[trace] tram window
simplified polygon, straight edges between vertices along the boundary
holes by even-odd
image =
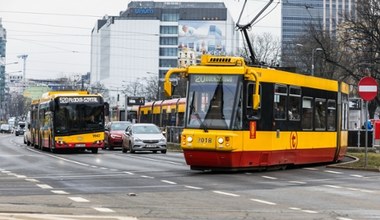
[[[348,128],[348,110],[349,112],[348,96],[346,94],[342,94],[342,130],[347,130]]]
[[[327,105],[327,128],[329,131],[333,131],[336,130],[336,101],[334,100],[328,100]]]
[[[310,97],[303,97],[302,104],[302,129],[305,130],[312,130],[313,126],[313,122],[312,118],[313,114],[313,99]]]
[[[324,99],[315,99],[315,129],[318,130],[325,130],[326,128],[326,100]]]
[[[277,85],[275,86],[274,103],[274,109],[273,107],[274,114],[274,118],[277,120],[285,120],[286,118],[286,113],[287,107],[286,109],[287,97],[287,87],[282,85]]]
[[[290,87],[289,90],[289,101],[288,112],[288,116],[289,120],[293,120],[298,121],[300,120],[300,115],[301,97],[301,89],[299,88]]]

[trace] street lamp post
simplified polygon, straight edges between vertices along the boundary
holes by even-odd
[[[312,51],[312,60],[311,71],[311,75],[314,76],[315,68],[315,52],[318,51],[323,51],[323,49],[321,48],[314,48]]]

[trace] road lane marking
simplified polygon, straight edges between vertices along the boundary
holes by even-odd
[[[37,186],[43,189],[51,189],[54,188],[46,184],[36,184]]]
[[[256,202],[265,204],[270,205],[276,205],[276,203],[271,202],[263,200],[257,199],[250,199],[251,201],[255,201]]]
[[[240,195],[235,194],[231,193],[229,193],[221,191],[212,191],[215,193],[223,195],[231,196],[235,197],[239,197]]]
[[[90,201],[81,197],[67,197],[70,199],[76,202],[88,202]]]
[[[302,169],[313,171],[317,171],[319,169],[315,168],[304,168]]]
[[[341,217],[337,217],[337,220],[354,220],[350,218]]]
[[[328,170],[323,171],[327,173],[338,174],[344,174],[341,172],[334,171]]]
[[[301,210],[301,208],[293,207],[289,207],[289,209],[299,211]]]
[[[130,175],[134,175],[134,173],[126,171],[123,172]]]
[[[275,180],[279,178],[268,176],[262,176],[263,178]]]
[[[308,184],[306,182],[300,181],[289,181],[289,183],[300,184]]]
[[[143,175],[139,177],[146,178],[153,179],[155,178],[151,176],[147,176]]]
[[[40,181],[32,178],[27,178],[29,179],[25,179],[26,181],[33,182],[38,182]]]
[[[303,212],[313,214],[317,214],[318,212],[317,211],[309,210],[300,210]]]
[[[93,207],[93,209],[98,210],[96,211],[109,213],[116,212],[112,210],[113,209],[98,207]]]
[[[60,195],[70,194],[66,192],[61,190],[52,190],[50,191],[56,194],[62,194]]]
[[[20,178],[28,178],[24,175],[15,175],[15,177]]]
[[[204,188],[192,186],[186,185],[185,187],[187,188],[200,190]]]
[[[340,189],[343,188],[343,187],[335,185],[324,185],[324,186],[332,188]]]
[[[165,180],[161,180],[161,182],[162,182],[174,185],[178,183],[176,183],[171,181]]]
[[[363,175],[351,174],[350,176],[354,177],[363,178],[364,176]]]

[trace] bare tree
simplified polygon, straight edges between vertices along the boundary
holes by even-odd
[[[309,46],[302,48],[309,52],[309,56],[297,56],[300,57],[307,57],[310,59],[310,53],[313,48],[322,48],[322,58],[323,62],[321,65],[320,76],[343,80],[353,85],[357,85],[359,80],[365,76],[371,76],[380,81],[380,71],[379,67],[380,59],[380,0],[357,0],[355,13],[343,15],[344,21],[339,25],[338,29],[331,33],[324,31],[320,24],[308,24],[306,34],[296,41]],[[374,113],[379,103],[379,96],[373,101],[369,103],[369,112],[370,118],[374,118]]]
[[[253,47],[256,58],[258,62],[259,63],[264,65],[273,66],[278,66],[280,60],[281,48],[281,43],[279,39],[275,37],[270,33],[264,33],[260,35],[252,34],[250,34],[250,40]],[[240,56],[244,57],[247,60],[249,60],[249,53],[246,49],[241,49],[240,52]]]

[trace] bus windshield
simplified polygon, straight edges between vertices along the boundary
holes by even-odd
[[[241,82],[241,76],[235,75],[189,75],[189,81],[186,126],[188,128],[200,128],[205,130],[210,129],[240,129],[242,124],[241,119]]]
[[[104,109],[103,104],[97,103],[67,103],[63,104],[57,103],[54,116],[54,126],[56,134],[68,134],[85,132],[92,131],[102,131],[104,128]]]

